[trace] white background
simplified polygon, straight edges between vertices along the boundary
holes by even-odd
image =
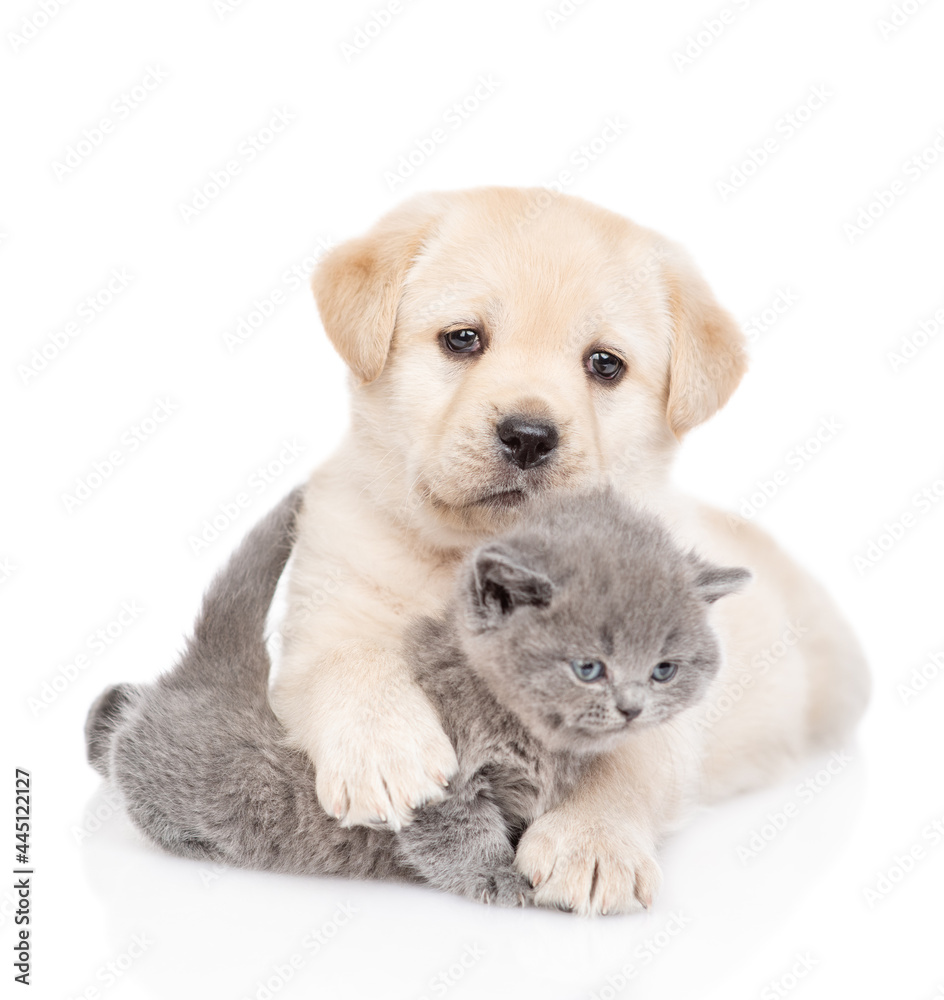
[[[943,306],[944,142],[943,5],[909,1],[902,27],[883,31],[891,0],[764,0],[755,4],[698,2],[590,0],[553,25],[545,2],[406,2],[382,32],[359,36],[378,3],[266,2],[74,0],[47,17],[37,1],[12,0],[2,14],[2,387],[3,467],[0,608],[5,628],[6,864],[13,869],[13,766],[32,770],[34,798],[34,997],[254,997],[267,979],[278,997],[768,998],[779,981],[798,998],[944,996],[941,903],[944,851],[923,834],[944,812],[944,676],[904,702],[899,686],[944,646],[942,615],[944,336],[913,336]],[[796,301],[752,341],[752,369],[727,409],[686,441],[677,476],[693,493],[737,509],[779,472],[781,483],[755,516],[831,588],[861,634],[874,670],[875,694],[849,763],[807,803],[796,788],[822,765],[808,761],[788,784],[706,811],[662,850],[666,885],[650,915],[590,920],[551,912],[497,912],[420,889],[209,870],[152,851],[102,797],[97,776],[85,763],[81,727],[88,704],[107,683],[154,678],[179,651],[205,584],[247,527],[333,448],[346,421],[345,371],[322,334],[312,299],[290,268],[308,269],[320,243],[357,234],[402,197],[425,189],[549,183],[570,167],[570,190],[659,230],[689,246],[721,300],[747,325],[785,293]],[[189,539],[242,490],[252,498],[214,542],[196,553]],[[753,832],[793,801],[799,814],[750,861],[737,857]],[[393,184],[385,175],[438,126],[446,137],[407,180]],[[188,222],[180,209],[232,159],[241,171]],[[284,296],[265,323],[232,350],[224,339],[255,306]],[[732,195],[717,186],[770,137],[778,146]],[[610,118],[627,126],[585,170],[573,161]],[[925,853],[882,899],[865,896],[915,844]],[[251,160],[239,150],[280,110],[293,121]],[[124,601],[142,610],[99,654],[88,638],[117,617]],[[480,77],[492,78],[494,91],[455,129],[448,108],[472,94]],[[78,506],[66,499],[117,448],[121,464]],[[5,979],[13,980],[11,894],[0,889]],[[903,517],[901,538],[869,566],[855,560]],[[840,426],[807,462],[797,452],[826,419]],[[868,229],[845,228],[892,182]],[[107,116],[112,126],[96,147],[80,141]],[[131,275],[117,296],[106,292],[112,269]],[[142,422],[163,401],[173,413],[160,425]],[[890,356],[909,337],[913,356],[898,366]],[[817,87],[828,96],[811,114],[801,110]],[[138,102],[133,86],[167,76]],[[813,969],[790,980],[800,955]],[[85,302],[113,298],[98,314]]]

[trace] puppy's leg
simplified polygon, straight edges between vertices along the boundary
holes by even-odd
[[[598,758],[575,792],[555,808],[537,819],[526,831],[518,846],[516,866],[534,884],[536,904],[589,914],[633,912],[649,906],[663,879],[654,854],[662,835],[678,820],[693,793],[698,773],[698,737],[688,721],[676,720],[638,733],[614,751]]]
[[[705,705],[708,728],[705,741],[703,798],[709,801],[777,781],[809,751],[839,747],[850,735],[868,700],[870,682],[867,666],[858,641],[825,589],[754,524],[701,507],[702,522],[707,531],[698,541],[698,548],[720,562],[750,566],[755,580],[744,592],[720,602],[712,615],[728,662]],[[721,693],[733,695],[724,706]]]
[[[791,600],[797,619],[806,623],[807,633],[801,645],[805,658],[808,698],[806,721],[809,746],[815,750],[839,746],[842,741],[847,739],[865,711],[871,691],[871,679],[864,653],[856,636],[831,598],[819,583],[797,567],[796,580]]]
[[[327,649],[318,649],[306,661],[303,645],[295,644],[273,696],[273,705],[295,745],[307,752],[316,766],[318,800],[330,815],[340,818],[343,825],[386,826],[396,831],[410,822],[413,810],[424,803],[441,800],[458,766],[455,752],[444,732],[437,712],[413,678],[411,670],[397,653],[364,640],[350,639]]]

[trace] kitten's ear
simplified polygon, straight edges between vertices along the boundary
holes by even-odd
[[[497,546],[492,545],[481,549],[474,556],[471,575],[471,606],[468,618],[470,626],[476,631],[483,631],[497,627],[503,623],[513,611],[522,606],[543,606],[549,604],[553,591],[553,584],[545,575],[522,565],[513,554]]]
[[[720,567],[705,561],[692,553],[689,557],[695,569],[695,585],[700,596],[706,603],[712,603],[729,594],[739,591],[752,577],[751,572],[743,567]]]

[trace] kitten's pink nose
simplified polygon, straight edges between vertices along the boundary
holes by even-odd
[[[641,707],[617,705],[617,708],[624,717],[627,723],[630,722],[640,715],[642,710]]]

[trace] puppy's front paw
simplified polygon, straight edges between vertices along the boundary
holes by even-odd
[[[401,713],[377,714],[356,729],[322,735],[315,757],[318,796],[322,806],[345,826],[361,825],[399,830],[410,822],[414,810],[423,804],[442,800],[458,768],[455,751],[442,729],[438,717],[424,697]]]
[[[583,915],[628,913],[649,907],[662,882],[661,870],[643,836],[634,836],[632,831],[609,828],[605,825],[582,825],[564,812],[550,811],[534,822],[524,834],[518,846],[516,865],[535,888],[534,901],[537,905],[577,912]]]

